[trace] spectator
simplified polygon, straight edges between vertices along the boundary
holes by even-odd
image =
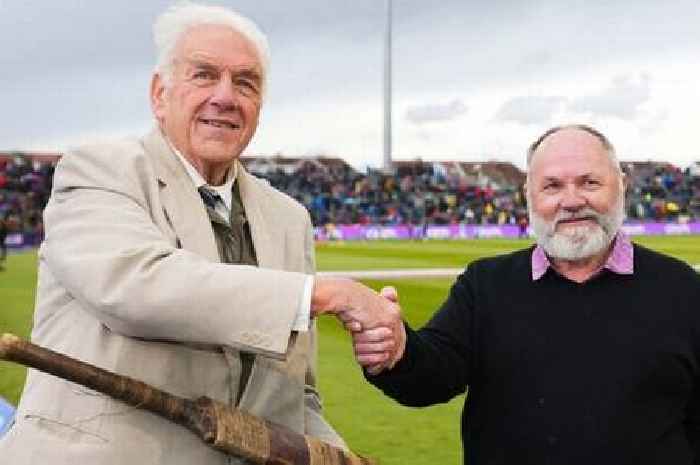
[[[6,259],[7,253],[6,236],[7,238],[7,228],[5,220],[1,215],[0,218],[0,269],[2,269],[3,264]]]

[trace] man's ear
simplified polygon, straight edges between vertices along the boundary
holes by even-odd
[[[530,179],[529,180],[529,175],[526,175],[526,178],[524,183],[522,187],[523,193],[524,194],[526,199],[528,198],[529,187],[529,183]]]
[[[166,88],[163,79],[159,73],[154,73],[152,77],[150,88],[150,98],[152,111],[158,121],[161,121],[164,113],[164,107],[165,103],[164,100]]]
[[[623,193],[627,191],[627,190],[630,186],[630,179],[628,175],[626,173],[622,172],[621,174],[622,190]]]

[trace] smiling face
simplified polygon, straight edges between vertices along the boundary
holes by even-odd
[[[571,128],[558,131],[546,138],[536,151],[530,164],[527,185],[528,206],[533,229],[538,242],[550,257],[568,260],[579,260],[605,254],[622,223],[624,212],[623,185],[621,172],[614,167],[612,162],[600,140],[584,130]]]
[[[209,183],[214,185],[223,183],[226,171],[249,143],[256,130],[262,100],[263,72],[259,57],[253,44],[229,27],[218,25],[203,25],[191,28],[177,44],[171,78],[166,82],[160,74],[154,75],[151,87],[151,99],[153,112],[167,138],[192,164]]]

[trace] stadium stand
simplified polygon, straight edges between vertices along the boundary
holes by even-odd
[[[451,224],[463,222],[469,224],[514,224],[527,213],[521,188],[526,175],[510,163],[489,162],[485,163],[402,161],[395,162],[395,173],[390,175],[370,169],[363,175],[339,158],[289,159],[268,159],[264,161],[259,157],[250,157],[243,160],[249,170],[266,179],[273,185],[303,203],[311,214],[314,225],[337,224],[373,224],[386,225],[409,224]]]
[[[291,159],[279,157],[268,159],[255,157],[243,159],[247,167],[256,174],[269,180],[271,184],[303,203],[311,213],[314,225],[337,224],[375,224],[384,225],[407,224],[517,224],[528,215],[522,188],[526,175],[512,164],[501,162],[470,163],[450,161],[446,162],[396,161],[394,173],[390,175],[369,169],[366,174],[359,173],[339,158]],[[686,223],[700,219],[700,165],[696,164],[684,171],[667,162],[623,162],[623,169],[629,178],[626,209],[629,220]]]
[[[42,212],[50,195],[54,167],[61,155],[56,153],[0,152],[0,220],[4,221],[9,233],[20,233],[23,238],[23,245],[38,245],[43,236]]]
[[[629,180],[629,185],[627,193],[627,213],[629,219],[664,221],[686,221],[700,218],[700,172],[697,168],[700,163],[696,163],[684,171],[668,163],[638,162],[623,162],[622,166]]]
[[[249,170],[304,204],[309,211],[315,226],[355,224],[368,225],[448,225],[452,224],[483,225],[517,225],[527,221],[527,211],[522,188],[526,175],[514,165],[502,162],[410,161],[396,161],[392,175],[370,169],[365,173],[359,172],[341,159],[329,157],[293,158],[278,155],[271,157],[245,157],[241,160]],[[628,220],[684,223],[700,220],[700,161],[683,170],[666,162],[622,162],[629,181],[627,196]],[[41,214],[50,194],[52,177],[60,153],[0,152],[0,219],[4,219],[11,233],[21,233],[25,245],[39,244],[43,232]]]

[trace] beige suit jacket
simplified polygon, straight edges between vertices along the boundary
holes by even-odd
[[[221,264],[207,213],[187,173],[157,129],[145,138],[73,151],[62,158],[55,172],[53,194],[45,212],[46,239],[39,251],[39,281],[32,338],[35,342],[107,369],[145,381],[180,396],[195,397],[204,395],[229,404],[238,397],[240,364],[239,349],[258,354],[239,408],[291,428],[343,446],[343,442],[321,416],[319,398],[315,388],[315,330],[299,334],[290,331],[302,298],[305,277],[314,272],[313,239],[309,215],[297,202],[239,168],[240,188],[260,267]],[[18,408],[16,424],[0,443],[0,458],[14,465],[43,463],[62,464],[208,464],[241,463],[205,446],[195,435],[160,418],[65,381],[31,370]]]

